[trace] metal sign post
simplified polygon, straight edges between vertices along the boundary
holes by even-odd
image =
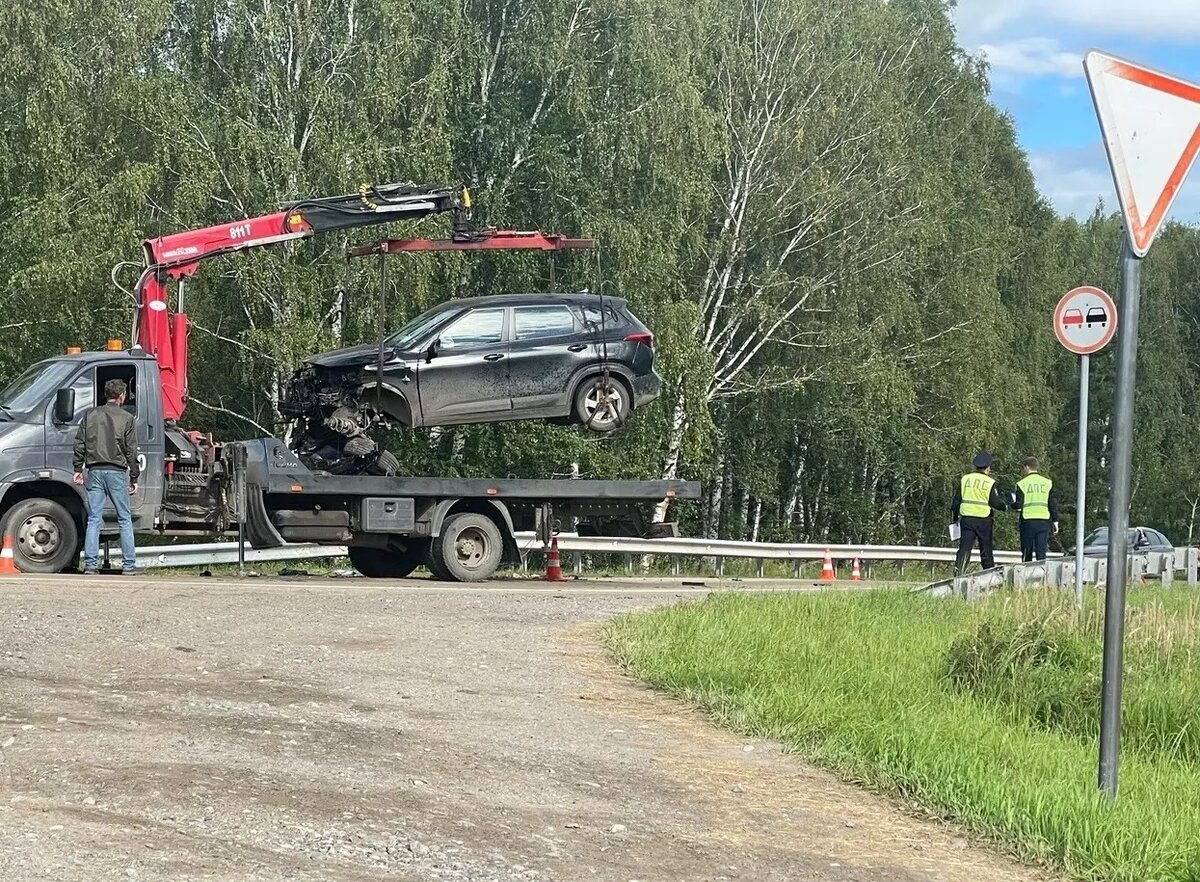
[[[1088,434],[1089,372],[1090,360],[1088,354],[1080,357],[1080,380],[1078,444],[1077,463],[1075,577],[1074,584],[1076,606],[1083,607],[1084,552],[1086,509],[1087,442]]]
[[[1083,606],[1083,548],[1085,533],[1089,379],[1090,355],[1103,349],[1112,339],[1116,331],[1118,319],[1116,306],[1110,296],[1096,287],[1083,286],[1070,290],[1060,300],[1053,314],[1053,329],[1058,340],[1067,350],[1080,355],[1080,389],[1076,502],[1076,546],[1075,595],[1077,604]]]
[[[1118,342],[1114,397],[1111,482],[1109,500],[1109,521],[1101,693],[1101,710],[1098,785],[1110,798],[1115,797],[1117,788],[1126,585],[1128,574],[1127,554],[1132,450],[1132,438],[1140,283],[1140,262],[1127,235],[1124,241],[1121,268],[1120,338]]]
[[[1097,114],[1124,221],[1121,267],[1120,335],[1115,378],[1112,469],[1110,477],[1109,524],[1102,675],[1098,785],[1110,799],[1117,795],[1120,713],[1129,512],[1140,277],[1140,259],[1146,255],[1200,149],[1200,86],[1100,52],[1090,51],[1083,64]]]

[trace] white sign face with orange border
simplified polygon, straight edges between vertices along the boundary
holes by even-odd
[[[1120,205],[1133,251],[1139,257],[1145,257],[1180,187],[1200,151],[1200,86],[1195,85],[1097,51],[1088,52],[1084,65],[1111,166]]]
[[[1053,325],[1057,339],[1068,350],[1079,355],[1090,355],[1104,348],[1112,339],[1115,334],[1117,325],[1117,314],[1114,302],[1108,294],[1096,287],[1082,286],[1067,292],[1059,302],[1054,312]]]

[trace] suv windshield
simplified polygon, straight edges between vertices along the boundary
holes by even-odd
[[[454,308],[448,309],[438,307],[423,313],[410,321],[393,334],[385,339],[386,345],[402,351],[411,351],[436,326],[446,320],[458,315],[462,312],[462,308]]]
[[[8,416],[29,411],[48,398],[64,381],[74,366],[61,360],[49,360],[32,365],[4,389],[0,394],[0,415]]]

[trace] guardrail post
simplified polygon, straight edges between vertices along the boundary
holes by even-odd
[[[673,575],[677,577],[680,575],[681,571],[680,560],[682,559],[678,556],[673,556],[672,563]]]
[[[1185,556],[1186,565],[1186,579],[1189,587],[1196,587],[1200,580],[1200,549],[1193,547],[1187,547]]]
[[[574,571],[576,575],[581,575],[583,571],[583,556],[581,552],[575,552],[573,557]]]
[[[628,574],[632,575],[633,571],[633,555],[628,553],[625,555],[626,561],[626,570]]]
[[[724,556],[717,556],[716,561],[716,574],[719,576],[723,576],[724,566]]]
[[[793,563],[793,574],[794,578],[799,579],[801,576],[802,566],[802,562],[799,560],[795,560]]]
[[[764,558],[756,558],[756,567],[757,578],[762,579],[764,576]]]
[[[965,594],[966,601],[975,602],[981,597],[981,587],[978,579],[974,575],[966,577]]]

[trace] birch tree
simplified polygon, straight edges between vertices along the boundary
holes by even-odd
[[[697,285],[699,319],[696,335],[710,355],[711,373],[697,396],[674,402],[662,476],[670,479],[678,475],[682,442],[689,422],[717,400],[800,386],[815,376],[816,365],[804,353],[819,344],[820,330],[809,318],[829,310],[839,286],[898,257],[893,248],[895,227],[908,222],[917,207],[887,205],[903,174],[902,165],[879,150],[879,136],[891,122],[881,117],[875,101],[881,83],[903,79],[920,35],[911,33],[900,44],[877,45],[854,18],[862,13],[849,3],[830,9],[755,0],[743,0],[732,8],[728,29],[714,62],[715,75],[708,99],[721,118],[726,148],[713,180],[714,210],[708,221],[709,236]],[[762,356],[773,349],[790,354],[769,364]],[[666,517],[666,499],[655,514]]]

